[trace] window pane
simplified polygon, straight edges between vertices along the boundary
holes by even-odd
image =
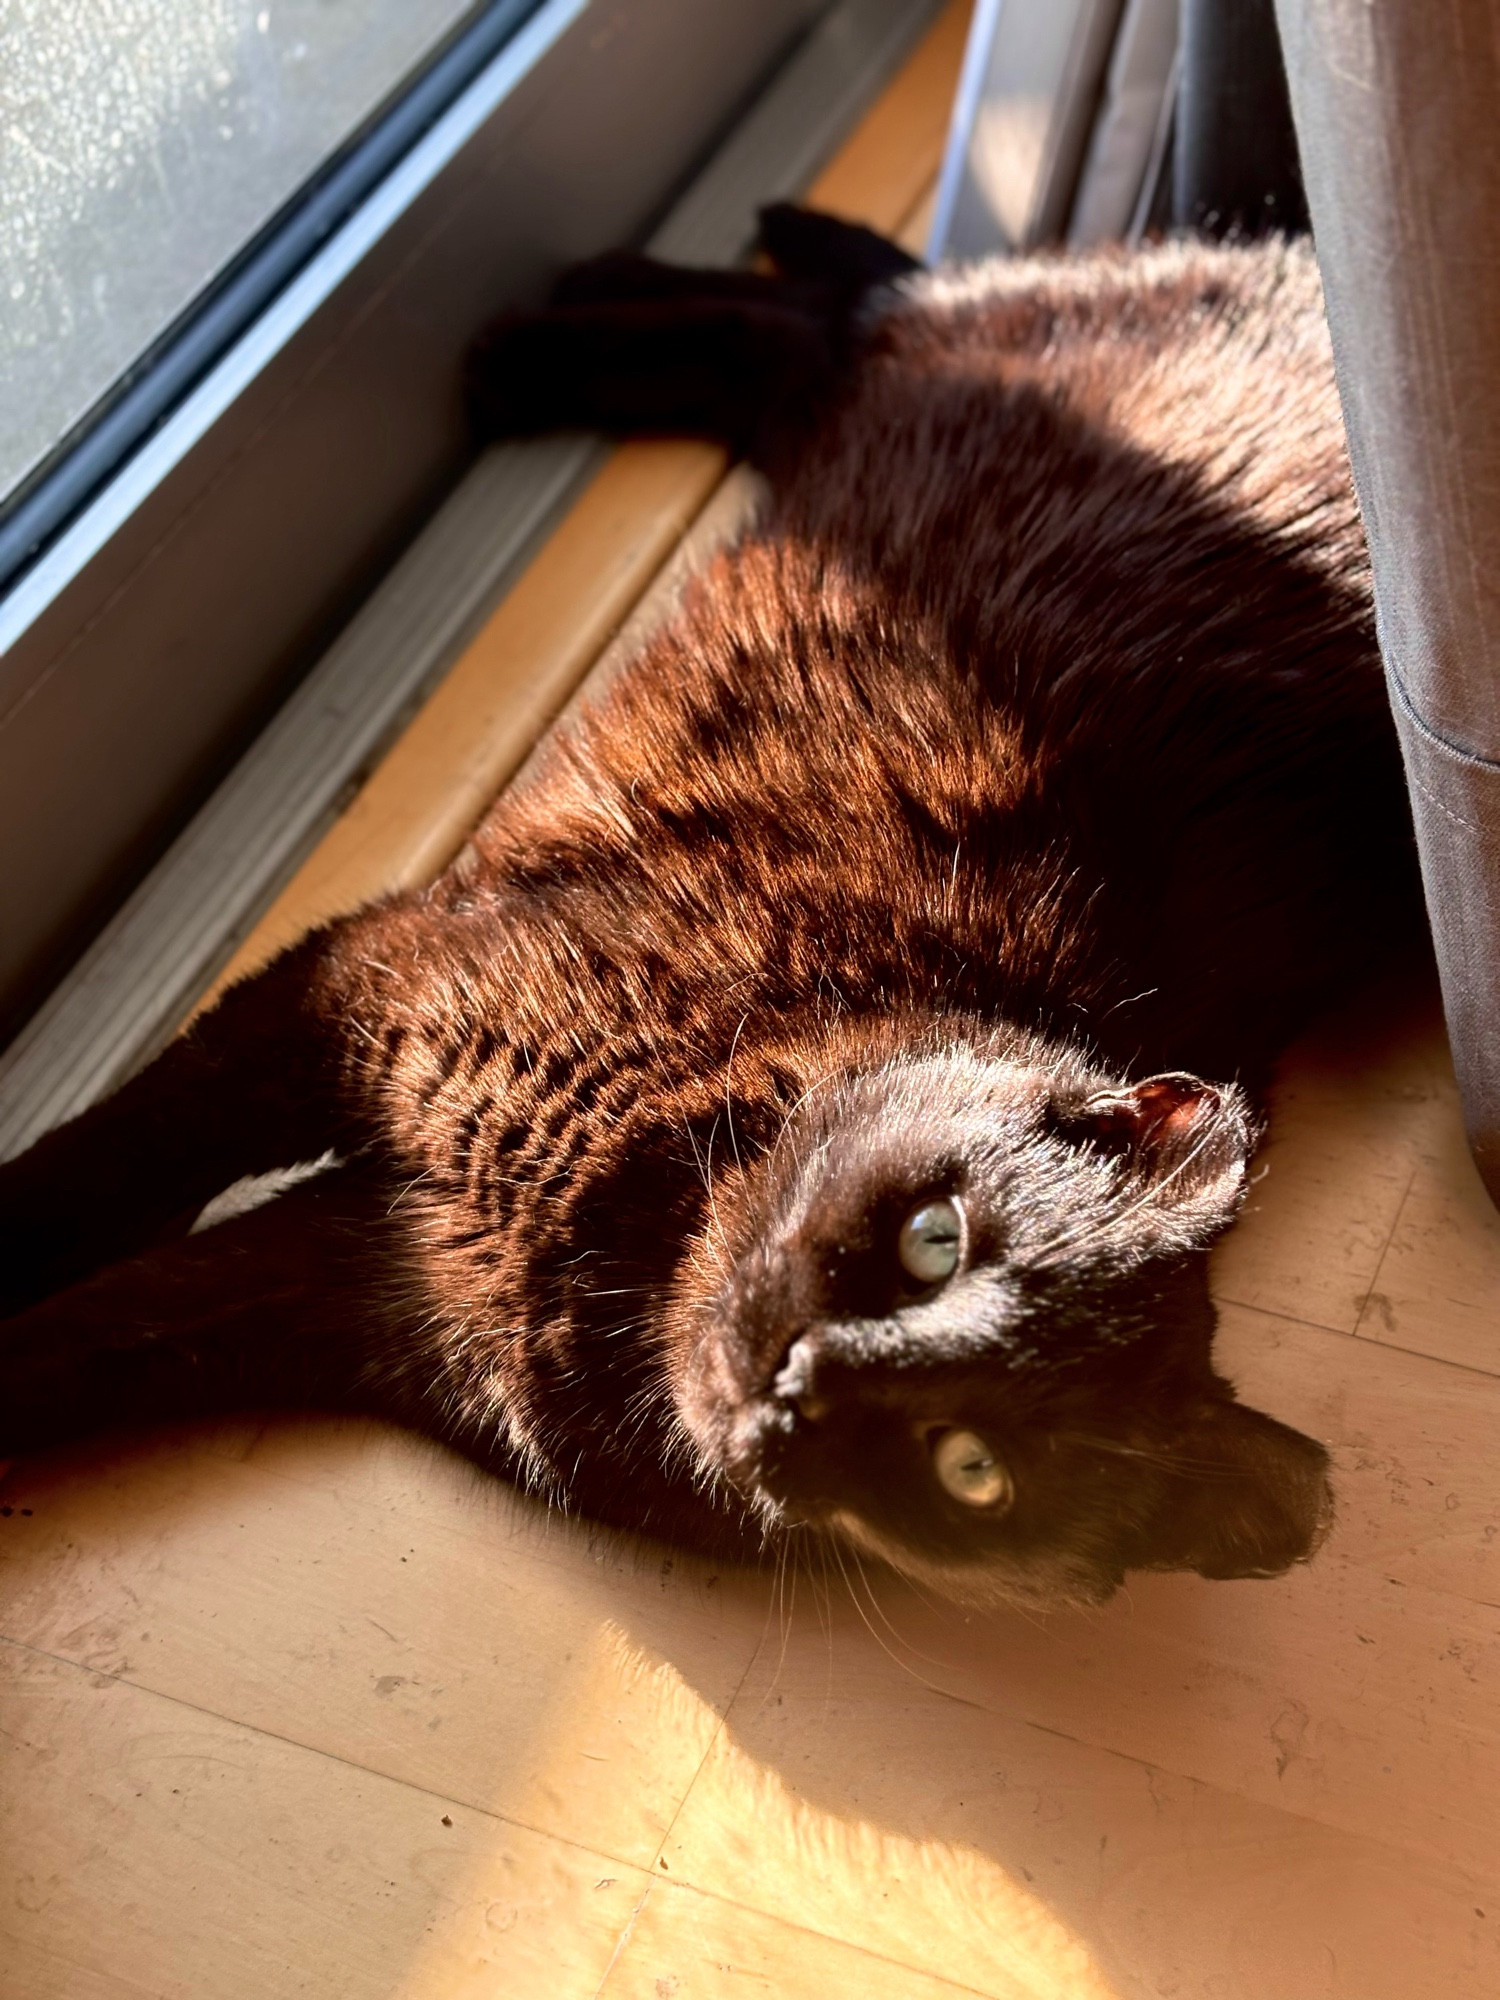
[[[10,491],[316,170],[475,7],[474,0],[0,0],[0,498]]]

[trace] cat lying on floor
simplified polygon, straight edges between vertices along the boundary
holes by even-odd
[[[1404,930],[1414,903],[1409,838],[1312,254],[1294,243],[1030,259],[929,275],[869,233],[782,208],[764,219],[775,274],[681,271],[618,255],[572,273],[547,312],[501,324],[474,357],[472,405],[491,435],[565,424],[725,438],[766,470],[771,497],[630,667],[554,734],[537,781],[500,799],[443,877],[320,929],[228,995],[122,1090],[0,1170],[0,1454],[29,1452],[100,1427],[273,1403],[371,1411],[426,1431],[560,1505],[682,1542],[745,1556],[833,1537],[967,1600],[1102,1601],[1132,1566],[1271,1576],[1315,1549],[1331,1512],[1321,1446],[1241,1404],[1214,1368],[1205,1252],[1236,1216],[1260,1124],[1251,1092],[1305,1016]],[[229,1183],[308,1164],[254,1211],[191,1228]]]

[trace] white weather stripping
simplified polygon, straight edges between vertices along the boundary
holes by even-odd
[[[1152,187],[1163,141],[1163,124],[1173,102],[1178,43],[1179,0],[1128,0],[1116,37],[1100,107],[1080,178],[1068,230],[1069,245],[1078,249],[1132,235],[1144,194]]]
[[[1121,0],[978,0],[942,170],[928,253],[932,262],[1028,249],[1061,238],[1066,231],[1096,106],[1121,16]]]
[[[9,1158],[116,1086],[158,1050],[334,816],[346,794],[528,559],[545,530],[603,456],[599,440],[575,435],[497,446],[486,452],[198,814],[0,1058],[0,1159]],[[843,0],[813,30],[668,214],[646,248],[681,262],[732,263],[750,247],[757,207],[802,187],[933,15],[933,0]],[[580,11],[587,0],[552,0],[396,171],[401,190],[377,190],[386,222],[364,224],[360,242],[371,242]],[[268,338],[288,338],[300,314],[292,308]],[[224,365],[247,366],[245,342]]]

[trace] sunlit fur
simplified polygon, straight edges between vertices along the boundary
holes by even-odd
[[[766,507],[627,667],[566,722],[527,785],[501,798],[441,879],[321,930],[226,998],[118,1096],[0,1171],[5,1321],[0,1328],[0,1455],[113,1422],[275,1401],[375,1410],[429,1431],[557,1504],[718,1551],[872,1553],[965,1600],[1099,1601],[1131,1566],[1262,1575],[1310,1554],[1330,1518],[1322,1449],[1240,1404],[1214,1368],[1205,1252],[1240,1203],[1268,1061],[1309,1012],[1403,932],[1413,877],[1313,259],[1276,245],[1029,261],[901,282],[826,341],[802,292],[766,292],[755,393],[773,397],[778,326],[801,327],[785,356],[841,356],[816,422],[775,429]],[[893,1246],[914,1200],[952,1194],[966,1217],[961,1269],[929,1295],[902,1290]],[[930,1437],[961,1424],[1003,1455],[1015,1499],[989,1512],[956,1504],[931,1474]],[[332,1150],[346,1163],[217,1228],[183,1234],[202,1204],[239,1179]],[[571,355],[609,354],[626,317],[597,284],[568,321]]]

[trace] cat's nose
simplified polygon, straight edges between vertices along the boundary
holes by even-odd
[[[870,1357],[850,1353],[848,1338],[841,1338],[839,1329],[813,1329],[798,1336],[787,1347],[769,1385],[772,1401],[810,1426],[834,1427],[839,1419],[858,1421],[891,1407],[889,1373],[872,1364]]]
[[[772,1393],[780,1402],[793,1408],[808,1422],[817,1423],[829,1414],[827,1395],[820,1393],[817,1380],[821,1344],[816,1334],[804,1334],[794,1340],[784,1353],[781,1364],[771,1383]]]
[[[762,1482],[780,1500],[817,1518],[873,1485],[885,1494],[921,1487],[993,1518],[1008,1513],[1016,1494],[1012,1474],[984,1419],[953,1416],[948,1396],[922,1395],[920,1413],[913,1407],[904,1378],[849,1352],[849,1341],[837,1328],[806,1331],[789,1343],[769,1383],[769,1395],[761,1410]]]

